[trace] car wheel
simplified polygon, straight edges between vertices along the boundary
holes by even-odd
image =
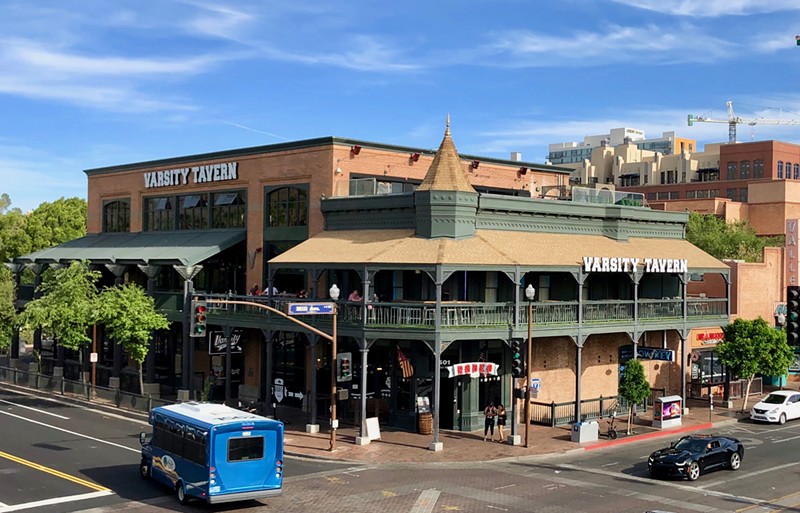
[[[778,423],[781,425],[785,424],[786,420],[787,420],[786,417],[785,413],[781,413],[780,417],[779,418]]]
[[[184,483],[178,482],[176,486],[176,492],[177,498],[180,504],[184,505],[189,502],[188,497],[186,496]]]
[[[147,480],[151,477],[151,473],[150,466],[144,459],[140,464],[140,475],[143,479]]]
[[[662,477],[662,473],[653,469],[650,469],[649,472],[651,477],[654,478],[658,478]]]
[[[739,469],[741,464],[741,456],[738,452],[734,452],[730,454],[729,463],[729,468],[734,471]]]
[[[687,473],[687,477],[689,481],[695,481],[699,478],[701,471],[700,466],[697,462],[693,462],[689,465]]]

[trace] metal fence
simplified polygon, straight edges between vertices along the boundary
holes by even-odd
[[[576,405],[574,401],[558,403],[554,402],[548,403],[531,401],[531,423],[555,427],[570,424],[576,420]],[[579,419],[584,420],[595,420],[616,415],[628,414],[630,408],[627,402],[623,397],[617,396],[605,397],[601,396],[597,398],[581,400]],[[664,396],[662,389],[655,389],[650,397],[636,407],[636,411],[645,411],[647,407],[659,393]]]
[[[64,396],[78,398],[89,401],[142,412],[148,412],[154,407],[173,404],[175,401],[125,392],[121,390],[98,386],[93,386],[89,383],[60,378],[35,372],[31,372],[9,367],[0,366],[0,382],[5,382],[58,394]]]

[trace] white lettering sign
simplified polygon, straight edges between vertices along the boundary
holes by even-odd
[[[644,259],[621,257],[583,257],[583,268],[585,272],[635,272],[639,269],[640,263],[644,268],[644,272],[653,273],[685,273],[688,269],[688,261],[685,259],[652,259],[648,258]]]
[[[144,178],[145,188],[152,188],[204,183],[234,180],[238,180],[238,162],[230,162],[228,163],[222,163],[151,172],[144,172]]]

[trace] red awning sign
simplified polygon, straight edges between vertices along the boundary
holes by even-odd
[[[482,375],[497,375],[499,368],[497,364],[489,362],[468,362],[445,367],[448,370],[450,378],[458,376],[467,375],[474,378]]]

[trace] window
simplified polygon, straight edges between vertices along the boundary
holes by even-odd
[[[763,160],[759,159],[753,161],[753,178],[763,178]]]
[[[743,189],[739,189],[739,201],[743,202],[747,202],[748,200],[748,189],[746,188],[741,188]]]
[[[144,210],[145,218],[145,224],[144,231],[169,231],[175,229],[175,220],[171,197],[156,197],[154,198],[145,198],[145,206]]]
[[[737,164],[734,162],[729,162],[727,165],[727,179],[730,180],[735,180],[736,178]]]
[[[660,200],[668,200],[669,198],[670,193],[668,192],[658,192],[657,195],[657,199]]]
[[[268,225],[271,227],[294,226],[307,226],[308,222],[308,194],[307,190],[296,187],[283,187],[269,192],[267,200],[269,216]]]
[[[167,420],[167,422],[157,421],[154,426],[153,433],[153,445],[160,448],[173,455],[201,465],[206,465],[206,449],[207,443],[206,438],[207,432],[201,432],[195,428],[188,426],[181,427],[171,421]]]
[[[796,163],[794,165],[794,179],[796,180],[800,179],[800,164]]]
[[[726,190],[726,197],[731,200],[735,201],[736,199],[736,189],[732,188]]]
[[[211,218],[212,228],[241,228],[245,227],[246,202],[242,191],[234,191],[232,192],[225,192],[215,193],[212,195]]]
[[[785,173],[784,178],[787,179],[791,179],[792,165],[790,162],[786,162],[785,167]]]
[[[784,166],[783,161],[778,161],[777,166],[777,178],[783,178],[783,168]]]
[[[647,199],[650,200],[655,200],[656,198],[656,193],[652,192],[648,192],[650,193],[647,193]]]
[[[676,199],[680,199],[680,192],[678,191],[670,191],[669,195],[669,199],[674,200]]]
[[[182,230],[203,229],[207,229],[209,212],[208,207],[208,195],[204,193],[198,194],[179,196],[178,229]]]
[[[228,462],[255,460],[264,458],[264,436],[258,436],[252,437],[231,438],[228,442]]]
[[[709,192],[709,197],[711,198],[715,198],[719,196],[720,192],[720,190],[718,189],[710,189]]]
[[[695,199],[696,197],[696,191],[692,190],[687,190],[686,193],[686,199]]]
[[[740,176],[739,174],[740,179],[749,179],[750,177],[750,161],[741,161],[740,164]]]
[[[130,199],[122,199],[120,200],[114,200],[106,202],[103,207],[103,232],[130,232]]]

